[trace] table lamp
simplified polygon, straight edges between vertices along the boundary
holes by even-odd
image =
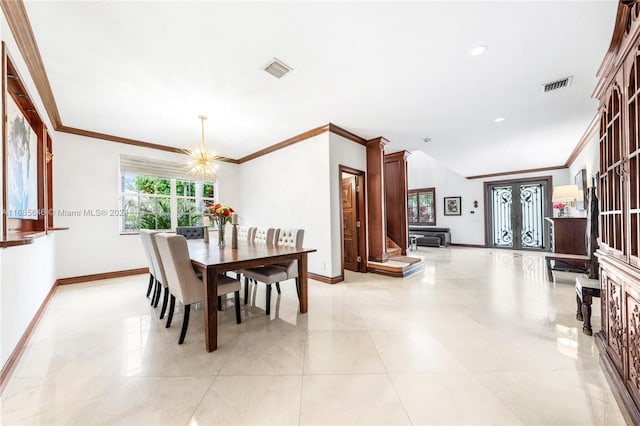
[[[584,197],[583,195],[583,191],[579,189],[577,185],[564,185],[555,187],[554,186],[552,200],[555,209],[557,203],[559,203],[559,217],[569,216],[567,207],[576,207],[576,201],[582,201]]]

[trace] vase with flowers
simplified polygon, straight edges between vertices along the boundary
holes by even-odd
[[[230,207],[217,203],[215,204],[206,206],[205,213],[210,217],[211,221],[215,223],[218,229],[218,247],[225,247],[225,225],[231,221],[234,210]]]
[[[567,204],[563,203],[555,203],[557,204],[553,204],[553,208],[558,210],[558,217],[563,217],[567,216]]]

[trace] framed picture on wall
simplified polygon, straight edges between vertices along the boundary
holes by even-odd
[[[575,175],[574,180],[575,185],[583,192],[583,201],[578,200],[576,203],[576,208],[579,210],[585,210],[586,202],[588,194],[586,171],[586,169],[582,169]]]
[[[51,143],[44,124],[19,75],[9,54],[5,42],[0,43],[4,67],[3,72],[3,97],[0,103],[4,113],[4,120],[2,124],[3,161],[2,178],[2,189],[5,196],[2,200],[2,217],[0,233],[3,239],[22,239],[26,233],[44,231],[53,224],[52,220],[53,214],[48,210],[52,205],[52,191],[51,156],[46,156],[46,152],[51,153]]]
[[[461,197],[444,197],[444,216],[450,216],[461,215]]]
[[[6,102],[7,132],[6,136],[7,192],[7,217],[11,218],[37,220],[38,198],[38,188],[37,135],[14,101],[11,96],[6,96]]]

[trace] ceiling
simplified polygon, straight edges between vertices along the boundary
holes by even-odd
[[[162,1],[24,1],[64,125],[168,146],[191,147],[200,143],[200,114],[208,115],[205,140],[219,155],[239,158],[330,121],[367,139],[382,136],[389,140],[388,151],[420,149],[464,176],[563,165],[596,113],[597,102],[589,97],[596,83],[596,73],[611,40],[617,2],[568,1],[496,2],[208,2]],[[275,56],[295,70],[278,80],[261,69]],[[570,87],[543,94],[542,83],[573,75]],[[477,44],[489,47],[483,55],[471,57],[470,52]]]

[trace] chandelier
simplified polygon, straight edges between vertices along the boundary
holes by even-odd
[[[211,180],[216,178],[218,168],[217,161],[218,157],[214,152],[209,150],[205,144],[204,139],[204,121],[207,120],[207,116],[203,115],[199,115],[198,117],[201,121],[201,142],[199,148],[193,149],[185,149],[184,152],[188,157],[187,166],[186,166],[188,174],[200,180]]]

